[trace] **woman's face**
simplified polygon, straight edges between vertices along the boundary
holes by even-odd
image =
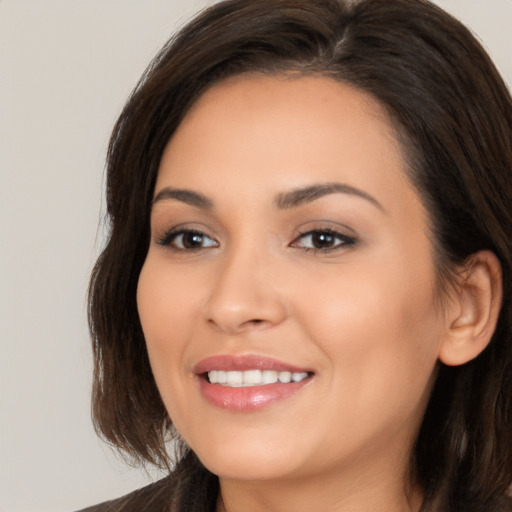
[[[321,77],[279,78],[250,75],[232,78],[213,86],[196,102],[169,143],[161,161],[151,215],[151,243],[138,285],[138,307],[156,382],[174,426],[208,468],[225,479],[258,480],[332,475],[348,471],[357,474],[403,475],[427,401],[445,328],[443,318],[435,308],[437,295],[427,215],[406,174],[405,163],[384,110],[371,97],[351,87]]]

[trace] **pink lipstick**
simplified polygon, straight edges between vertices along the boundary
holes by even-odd
[[[194,371],[198,377],[201,391],[204,398],[217,407],[237,411],[249,411],[259,409],[291,396],[296,393],[312,379],[313,372],[306,368],[302,368],[282,362],[272,358],[252,355],[244,356],[220,355],[204,359],[195,366]]]

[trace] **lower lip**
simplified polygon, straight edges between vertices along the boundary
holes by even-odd
[[[217,407],[228,410],[245,412],[260,409],[290,397],[294,395],[311,380],[311,377],[306,378],[299,382],[293,382],[285,384],[281,383],[270,384],[259,386],[240,387],[234,388],[210,383],[205,379],[200,377],[200,387],[203,397],[212,404]]]

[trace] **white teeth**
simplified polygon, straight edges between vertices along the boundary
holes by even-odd
[[[262,384],[272,384],[277,382],[278,380],[278,373],[277,371],[269,370],[264,370],[262,373]]]
[[[233,387],[241,387],[243,383],[243,372],[241,371],[230,371],[226,373],[227,381],[227,385]]]
[[[292,374],[293,373],[284,371],[279,373],[278,378],[281,383],[287,383],[291,382],[292,376]]]
[[[280,372],[272,370],[256,370],[236,371],[212,370],[208,372],[208,378],[211,384],[219,384],[230,387],[245,387],[279,383],[299,382],[307,378],[308,373],[304,372],[298,373],[294,373],[287,371]]]
[[[262,379],[262,374],[261,370],[250,370],[243,372],[243,378],[244,384],[251,384],[256,385],[261,383]]]

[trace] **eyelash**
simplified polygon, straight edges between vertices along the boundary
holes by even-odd
[[[329,228],[312,229],[301,233],[291,242],[290,246],[300,248],[306,252],[327,253],[352,247],[356,244],[356,239]],[[178,229],[176,230],[170,230],[157,240],[157,244],[175,251],[197,251],[214,247],[218,247],[218,242],[209,237],[204,233],[198,230],[188,229]],[[188,247],[183,246],[183,238],[181,243],[182,247],[178,247],[172,244],[180,237],[188,236],[198,236],[202,241],[209,240],[213,243],[206,246]],[[300,247],[299,243],[309,237],[311,238],[311,242],[314,243],[313,237],[321,237],[326,235],[328,238],[325,243],[330,243],[336,240],[340,241],[333,246],[327,247]],[[320,241],[317,238],[316,242]]]
[[[290,245],[293,247],[300,241],[310,237],[313,243],[313,236],[323,236],[327,235],[330,239],[338,239],[340,242],[330,247],[301,247],[306,252],[329,253],[338,250],[350,248],[356,244],[356,238],[348,236],[335,230],[328,228],[316,228],[318,229],[313,229],[300,233]]]
[[[157,244],[161,246],[169,248],[176,251],[197,251],[206,248],[213,247],[211,245],[204,247],[177,247],[172,245],[178,237],[187,235],[192,236],[197,236],[203,239],[208,239],[218,245],[218,243],[210,238],[204,233],[200,231],[191,229],[179,229],[175,230],[171,230],[165,233],[162,237],[157,240]]]

